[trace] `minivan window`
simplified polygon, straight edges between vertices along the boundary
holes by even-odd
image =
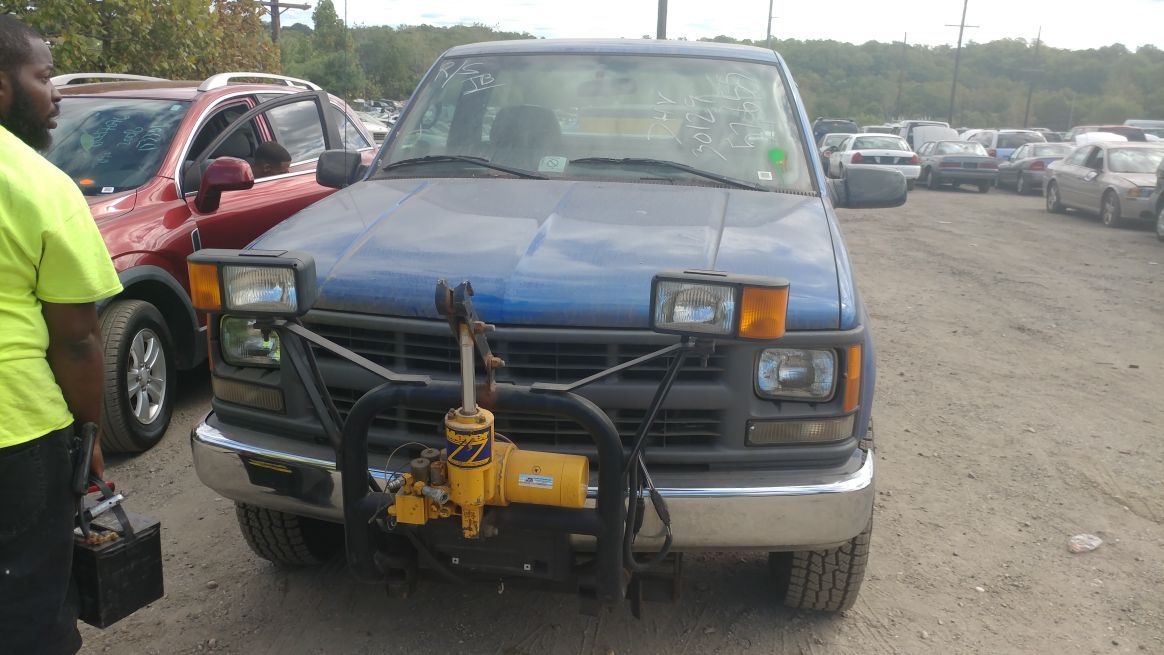
[[[315,102],[306,100],[273,108],[266,113],[275,132],[277,141],[287,149],[294,163],[316,158],[325,148],[325,138],[320,115]]]
[[[67,97],[62,99],[57,125],[53,132],[53,143],[44,156],[74,180],[85,195],[102,195],[139,187],[156,174],[189,107],[189,102],[115,98]]]

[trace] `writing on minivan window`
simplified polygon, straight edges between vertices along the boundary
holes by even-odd
[[[656,90],[655,113],[647,134],[648,139],[672,139],[679,145],[690,149],[694,156],[712,155],[728,161],[723,151],[731,149],[754,149],[771,131],[772,122],[763,120],[760,114],[758,81],[739,72],[705,77],[710,88],[707,92],[682,95],[660,90]]]
[[[442,89],[454,78],[470,85],[462,91],[462,96],[506,85],[498,81],[491,73],[483,72],[479,69],[485,64],[481,62],[467,62],[459,64],[453,60],[444,63],[438,71],[436,79]]]

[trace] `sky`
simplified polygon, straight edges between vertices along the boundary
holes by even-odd
[[[339,15],[350,25],[448,25],[481,23],[500,30],[523,31],[545,38],[613,37],[637,38],[655,33],[658,0],[430,0],[333,0]],[[969,0],[966,22],[964,41],[984,42],[1004,38],[1022,38],[1033,42],[1041,26],[1043,42],[1058,49],[1089,49],[1120,42],[1132,50],[1148,43],[1164,50],[1164,0],[1107,0],[1097,8],[1078,0]],[[831,39],[855,43],[900,41],[907,35],[910,44],[936,45],[956,43],[963,2],[957,0],[772,0],[772,38]],[[668,37],[695,39],[720,35],[764,39],[769,0],[668,0]],[[283,22],[311,24],[311,11],[286,10]],[[315,5],[315,0],[289,0]]]

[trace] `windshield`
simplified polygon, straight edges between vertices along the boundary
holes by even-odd
[[[838,145],[851,136],[849,133],[835,133],[826,135],[821,142],[821,147],[825,148]]]
[[[1145,173],[1154,174],[1164,156],[1164,148],[1159,149],[1149,148],[1117,148],[1108,150],[1108,166],[1110,171],[1118,173]]]
[[[704,185],[721,183],[674,168],[595,162],[594,158],[663,160],[770,189],[813,190],[814,183],[785,84],[776,66],[717,59],[628,55],[550,54],[446,58],[416,92],[415,101],[396,128],[392,143],[383,156],[379,176],[493,176],[505,173],[448,156],[477,157],[498,165],[557,179],[602,179],[631,182],[646,181]],[[392,166],[403,160],[443,155],[417,166]]]
[[[1046,140],[1042,135],[1036,132],[1017,132],[1015,133],[1000,133],[998,136],[997,147],[1005,149],[1016,148],[1026,143],[1043,142]]]
[[[65,97],[60,104],[60,114],[53,135],[53,144],[45,156],[74,180],[85,195],[102,195],[139,187],[158,172],[159,167],[189,106],[188,102],[118,98]]]
[[[1045,146],[1034,146],[1028,156],[1037,157],[1063,157],[1069,152],[1071,148],[1065,145],[1049,145]]]
[[[851,150],[872,149],[879,149],[892,150],[909,151],[909,147],[902,138],[898,137],[882,136],[884,137],[860,137],[855,139]]]
[[[942,142],[937,145],[934,153],[940,155],[955,154],[962,154],[987,156],[987,152],[981,144],[974,142]]]

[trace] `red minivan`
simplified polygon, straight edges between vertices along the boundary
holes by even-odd
[[[106,370],[103,445],[108,452],[141,452],[155,445],[166,432],[175,401],[177,371],[199,366],[206,358],[205,326],[189,300],[186,257],[199,248],[242,248],[279,222],[334,191],[316,183],[315,170],[319,154],[328,148],[359,151],[366,164],[374,155],[374,141],[350,107],[312,83],[282,76],[247,73],[224,73],[197,83],[128,76],[74,74],[53,78],[63,96],[53,142],[45,156],[74,179],[85,194],[125,290],[100,306]],[[268,140],[278,142],[292,155],[288,172],[255,180],[249,166],[257,147]],[[225,194],[201,182],[209,164],[226,156],[239,177]],[[114,81],[84,83],[94,78]]]

